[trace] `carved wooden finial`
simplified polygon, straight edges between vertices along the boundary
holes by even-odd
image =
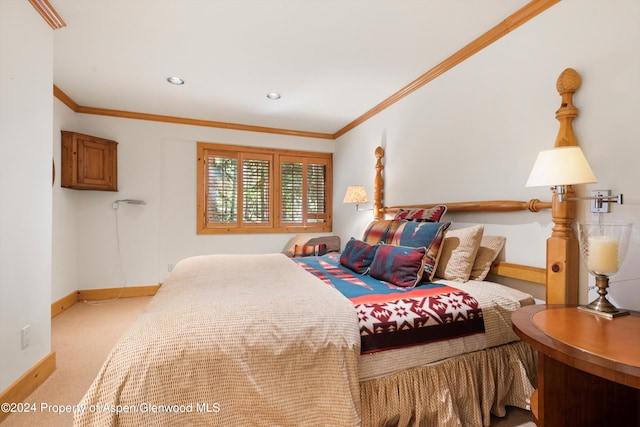
[[[381,146],[377,146],[375,150],[375,155],[376,159],[381,159],[384,155],[384,150]]]
[[[558,93],[562,95],[563,93],[568,92],[574,93],[580,87],[581,83],[581,78],[579,74],[575,70],[571,68],[566,68],[560,75],[557,80],[556,86]]]
[[[383,184],[382,171],[384,167],[382,163],[382,159],[384,155],[384,149],[379,145],[375,150],[376,163],[375,167],[376,171],[376,174],[374,182],[374,219],[381,219],[382,213],[381,211],[383,206]]]
[[[556,112],[556,117],[560,122],[560,128],[555,143],[555,147],[566,146],[575,146],[579,145],[572,128],[572,120],[579,115],[579,110],[573,104],[573,95],[581,85],[581,76],[573,69],[567,67],[560,75],[557,80],[556,87],[557,91],[561,95],[562,101],[560,108]]]

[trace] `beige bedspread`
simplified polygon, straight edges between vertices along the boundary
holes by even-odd
[[[359,426],[360,401],[357,363],[361,346],[356,315],[351,302],[281,254],[262,255],[218,255],[193,257],[180,262],[145,311],[114,348],[80,404],[84,412],[75,414],[74,426],[218,425],[223,426],[257,425]]]

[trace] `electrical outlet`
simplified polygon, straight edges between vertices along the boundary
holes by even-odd
[[[26,349],[30,344],[31,336],[30,325],[25,325],[21,330],[21,346],[22,350]]]
[[[112,202],[112,208],[113,210],[117,210],[119,207],[119,202],[115,201],[117,202]]]
[[[591,200],[591,213],[609,213],[610,209],[609,202],[605,201]],[[607,197],[611,196],[611,190],[591,190],[591,196],[596,197]]]

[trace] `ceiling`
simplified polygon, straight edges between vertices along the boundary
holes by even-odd
[[[300,131],[334,134],[526,5],[530,0],[48,0],[67,25],[54,32],[54,84],[80,106]],[[182,77],[186,84],[179,86],[171,85],[165,79],[170,76]],[[266,94],[273,91],[281,93],[281,100],[268,100]]]

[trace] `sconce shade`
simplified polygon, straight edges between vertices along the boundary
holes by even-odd
[[[364,186],[360,185],[353,186],[348,186],[346,192],[343,203],[354,203],[358,204],[361,203],[368,203],[369,201],[366,191]]]
[[[563,146],[540,152],[535,162],[525,187],[554,186],[595,183],[597,180],[580,147],[576,146]]]

